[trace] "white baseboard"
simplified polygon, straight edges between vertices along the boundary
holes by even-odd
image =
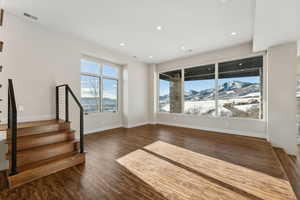
[[[143,122],[145,123],[141,123],[128,126],[124,126],[120,124],[113,126],[101,128],[94,129],[85,131],[84,134],[86,135],[95,133],[108,130],[118,128],[132,128],[145,125],[150,124],[147,122]]]
[[[119,124],[119,125],[108,127],[90,130],[86,131],[85,134],[89,134],[107,130],[111,129],[124,127],[125,128],[132,128],[149,124],[154,124],[152,125],[159,124],[172,126],[186,128],[190,128],[194,129],[210,131],[222,133],[227,134],[231,134],[245,136],[261,138],[266,139],[266,135],[262,133],[253,132],[236,130],[226,129],[211,128],[205,127],[198,127],[185,125],[172,123],[167,123],[161,122],[157,123],[157,122],[152,123],[146,122],[142,122],[144,123],[139,123],[126,126],[126,125],[123,126]],[[300,137],[299,140],[300,142]]]
[[[84,133],[85,135],[92,134],[94,133],[103,131],[112,129],[124,127],[120,124],[117,125],[113,126],[112,126],[101,128],[94,129],[85,131]]]
[[[141,123],[133,124],[125,126],[123,127],[128,128],[132,128],[145,125],[149,124],[149,122],[143,122]]]
[[[185,125],[180,124],[170,123],[159,122],[158,124],[173,126],[177,127],[188,128],[196,129],[201,130],[216,132],[221,133],[227,134],[231,134],[245,136],[261,138],[266,139],[266,134],[254,132],[244,131],[237,130],[225,129],[212,128],[204,127],[200,127]]]

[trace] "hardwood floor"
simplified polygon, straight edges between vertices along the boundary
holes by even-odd
[[[46,177],[12,190],[5,189],[0,192],[0,200],[29,200],[33,199],[42,200],[63,200],[75,200],[79,199],[90,200],[102,199],[115,200],[148,200],[152,199],[159,200],[168,200],[164,196],[124,167],[119,164],[116,160],[134,151],[142,148],[159,140],[171,144],[214,158],[224,161],[281,179],[288,180],[270,145],[265,140],[226,134],[220,134],[204,131],[182,128],[157,125],[150,125],[129,129],[120,128],[89,135],[85,136],[86,152],[86,161],[85,165],[79,165]],[[0,187],[5,187],[4,178],[0,174]]]
[[[290,183],[292,184],[294,190],[296,195],[297,195],[298,199],[300,199],[300,165],[298,165],[298,162],[297,157],[293,156],[292,157],[287,154],[284,149],[275,147],[273,148],[277,155],[286,173]]]

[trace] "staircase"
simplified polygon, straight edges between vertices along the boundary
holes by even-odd
[[[43,177],[85,162],[85,157],[83,141],[83,109],[80,103],[68,85],[57,86],[56,91],[56,112],[57,114],[56,119],[52,120],[37,121],[31,122],[17,123],[17,112],[12,80],[9,80],[8,115],[8,126],[0,126],[0,129],[6,130],[7,136],[6,142],[8,146],[8,151],[6,155],[6,159],[9,160],[8,183],[10,188],[14,188]],[[75,141],[75,131],[70,129],[69,114],[69,108],[68,110],[69,101],[68,94],[71,94],[78,105],[80,109],[80,141]],[[59,120],[59,108],[58,99],[59,87],[65,87],[66,102],[65,107],[66,115],[64,120]]]

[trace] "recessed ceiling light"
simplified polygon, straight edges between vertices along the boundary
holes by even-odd
[[[220,0],[222,4],[223,3],[227,3],[228,0]]]
[[[120,46],[125,46],[125,43],[120,43]]]
[[[149,56],[150,59],[154,58],[152,57],[154,56]]]
[[[162,26],[157,26],[156,29],[160,31],[161,29],[162,31]]]
[[[232,36],[236,36],[237,34],[237,32],[232,32],[231,34]]]

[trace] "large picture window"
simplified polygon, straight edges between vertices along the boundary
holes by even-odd
[[[194,67],[161,73],[159,75],[159,112],[181,113],[199,115],[226,117],[263,119],[263,103],[262,99],[263,95],[263,55],[255,57],[237,60]],[[183,72],[184,81],[182,81],[181,72]],[[183,95],[181,91],[185,91]],[[184,102],[182,105],[182,98]]]
[[[220,116],[233,117],[253,118],[257,119],[262,118],[262,100],[261,102],[262,94],[262,67],[263,61],[262,57],[257,57],[253,58],[250,58],[228,62],[220,63],[219,62],[218,84],[218,108]]]
[[[89,113],[92,112],[118,112],[118,88],[119,80],[118,82],[119,71],[117,67],[112,66],[105,64],[101,64],[101,62],[90,61],[83,59],[81,62],[81,77],[80,75],[81,83],[81,102],[84,108],[85,112]]]

